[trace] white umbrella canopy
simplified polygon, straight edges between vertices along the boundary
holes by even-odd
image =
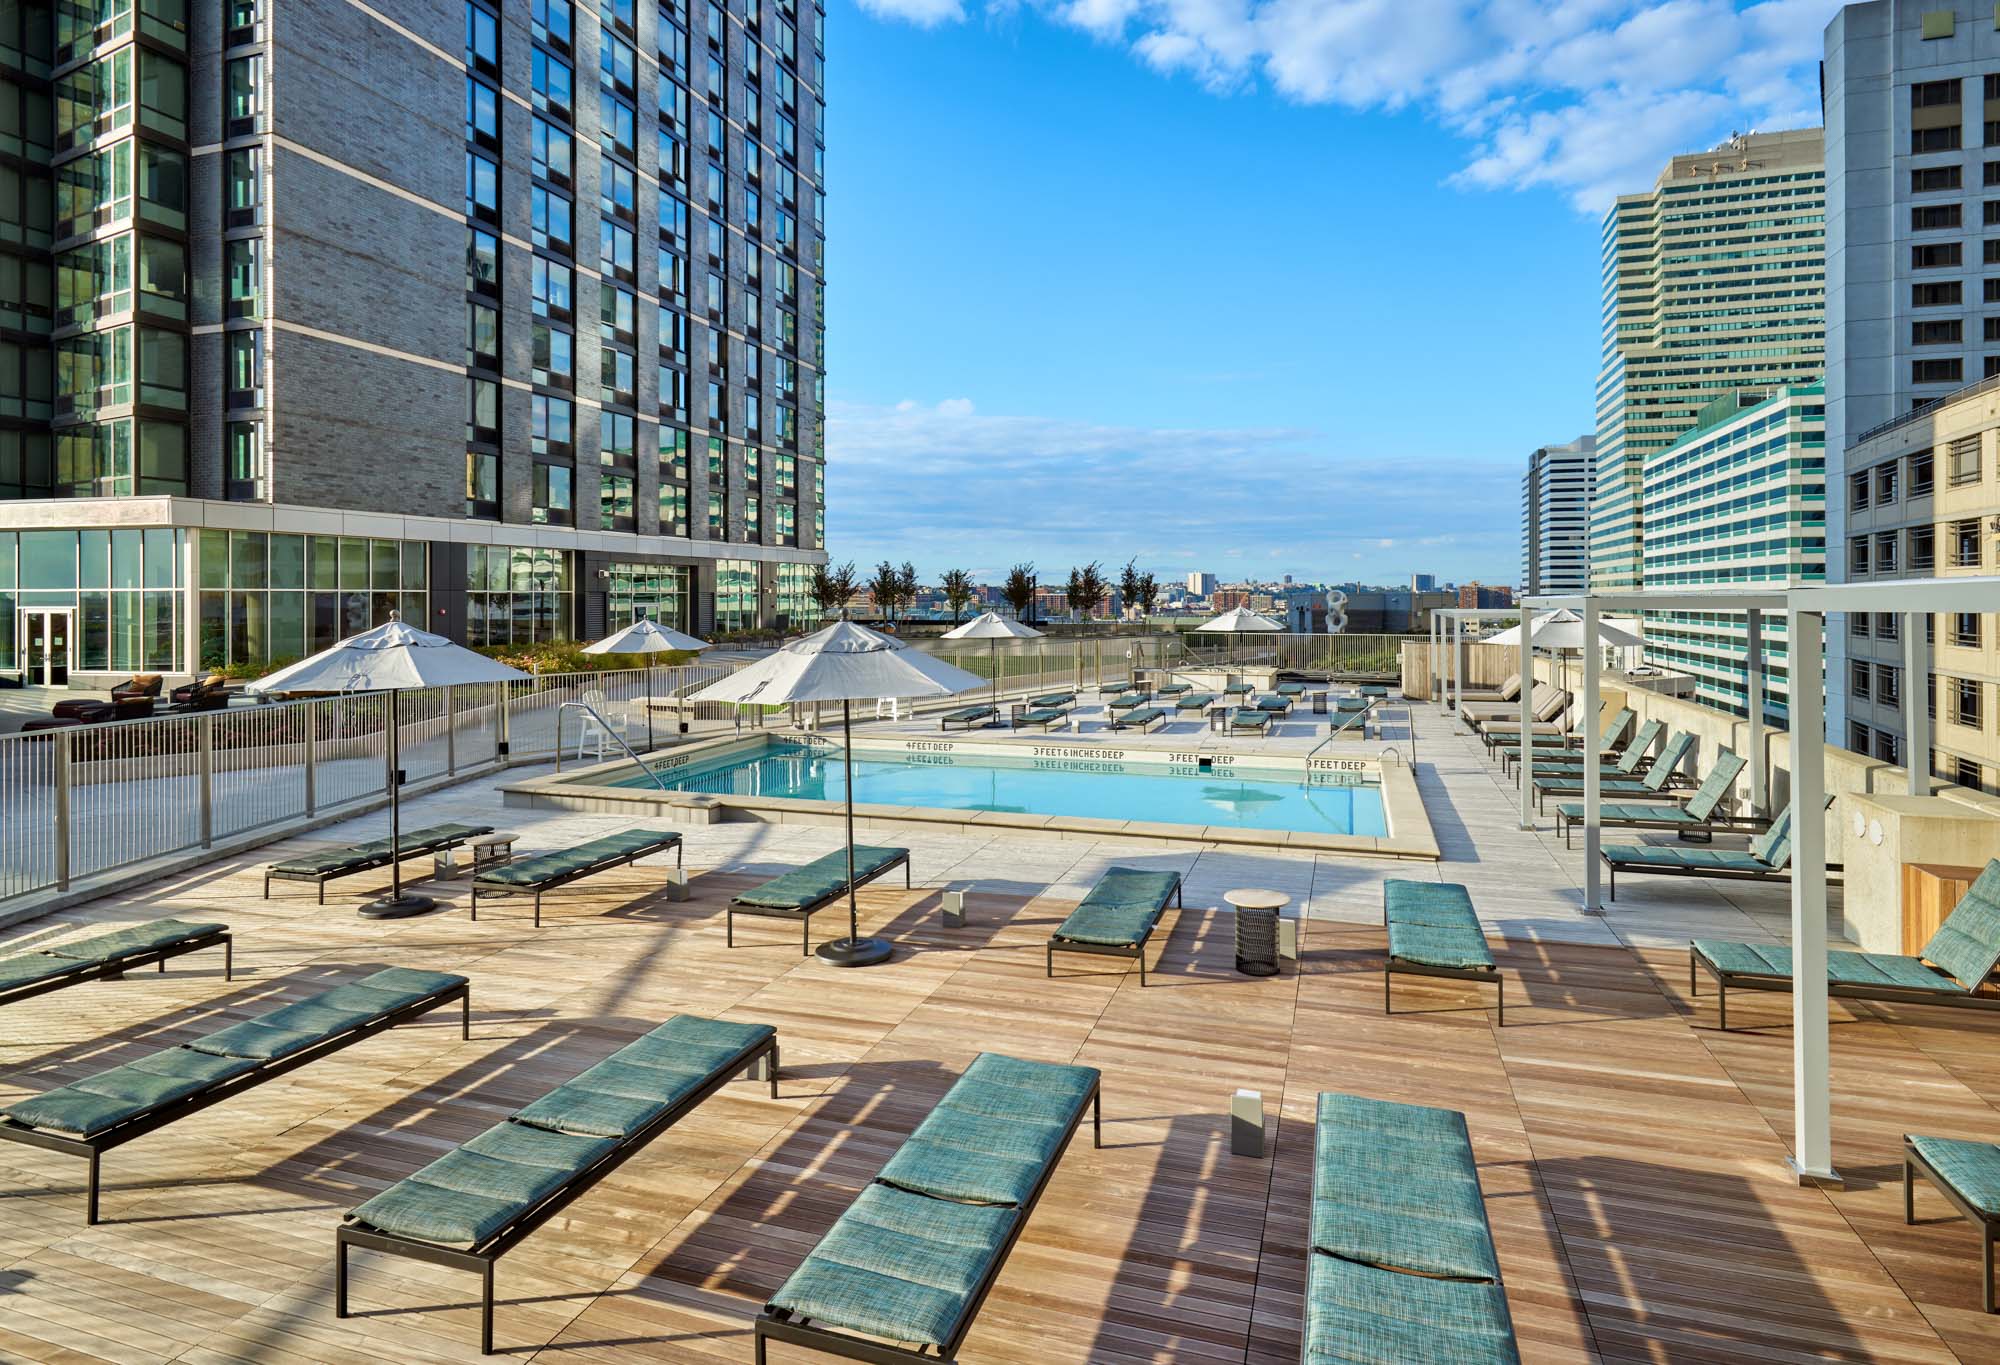
[[[1258,632],[1282,632],[1284,628],[1281,624],[1246,607],[1237,607],[1199,625],[1194,629],[1204,632],[1241,633]]]
[[[1586,646],[1586,637],[1581,616],[1567,608],[1534,619],[1533,643],[1536,648],[1559,650],[1579,650]],[[1597,644],[1607,648],[1636,648],[1643,644],[1642,638],[1601,619],[1597,626]],[[1479,643],[1519,647],[1521,628],[1518,624],[1495,635],[1482,639]]]
[[[647,619],[641,618],[622,630],[583,647],[582,652],[590,654],[629,654],[671,652],[697,652],[712,648],[712,644]]]
[[[850,935],[820,945],[816,955],[833,966],[866,967],[889,959],[893,950],[887,940],[859,936],[853,861],[853,763],[851,745],[851,701],[856,699],[948,696],[981,685],[985,680],[913,649],[905,643],[843,620],[792,643],[694,695],[697,701],[745,703],[840,701],[843,725],[848,898],[850,911]]]
[[[1043,633],[1012,618],[1004,617],[990,610],[942,634],[941,639],[978,639],[1041,638]]]
[[[389,895],[363,906],[358,913],[368,918],[399,918],[427,912],[436,906],[431,897],[404,894],[400,878],[400,722],[398,698],[401,690],[524,680],[531,675],[471,651],[445,637],[422,631],[401,621],[394,612],[388,623],[344,640],[301,661],[246,685],[249,691],[268,693],[388,692],[386,741],[387,781],[390,796],[392,888]]]
[[[985,680],[896,640],[847,621],[841,621],[787,645],[694,695],[697,702],[770,703],[948,696],[982,685]]]
[[[1012,618],[1001,617],[998,613],[989,610],[943,634],[940,638],[949,640],[972,639],[985,639],[989,641],[989,653],[993,668],[993,693],[996,706],[999,699],[1000,678],[997,660],[998,642],[1002,639],[1043,638],[1043,633]]]

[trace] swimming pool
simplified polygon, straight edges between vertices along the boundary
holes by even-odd
[[[855,762],[854,797],[861,804],[1030,813],[1040,815],[1379,837],[1389,834],[1381,788],[1371,783],[1334,784],[1328,779],[1243,778],[1199,771],[1195,765],[1128,764],[1111,760],[1042,759],[960,754],[871,755],[862,749]],[[842,801],[845,765],[837,750],[775,742],[748,753],[736,753],[662,771],[661,778],[674,790],[714,795]],[[648,778],[628,769],[606,784],[623,788],[652,788]]]

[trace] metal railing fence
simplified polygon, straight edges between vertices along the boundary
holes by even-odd
[[[355,806],[388,794],[385,693],[343,695],[0,736],[0,902],[44,891],[65,890],[76,880]],[[665,738],[686,722],[729,720],[733,706],[689,701],[690,694],[732,672],[730,664],[695,664],[644,670],[539,676],[528,680],[405,691],[399,699],[400,751],[405,784],[476,771],[501,760],[532,761],[555,757],[557,707],[586,700],[637,746]]]

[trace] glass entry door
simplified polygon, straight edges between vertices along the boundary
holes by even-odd
[[[22,609],[22,633],[25,679],[27,685],[62,686],[67,684],[72,652],[72,612],[67,610]]]

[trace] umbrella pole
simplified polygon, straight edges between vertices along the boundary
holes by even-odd
[[[858,931],[858,909],[854,874],[853,781],[854,758],[851,747],[851,701],[842,698],[842,711],[845,811],[847,892],[850,914],[850,932],[847,938],[823,943],[817,951],[819,957],[833,966],[854,967],[872,965],[888,960],[892,952],[891,945],[885,940],[877,938],[862,939]]]
[[[653,661],[649,655],[645,672],[645,706],[648,752],[652,751],[655,746],[653,723]]]
[[[400,875],[400,742],[399,689],[388,689],[386,750],[388,763],[388,782],[390,799],[392,888],[389,895],[362,906],[357,914],[370,918],[400,918],[426,913],[435,908],[434,900],[426,895],[404,895]]]

